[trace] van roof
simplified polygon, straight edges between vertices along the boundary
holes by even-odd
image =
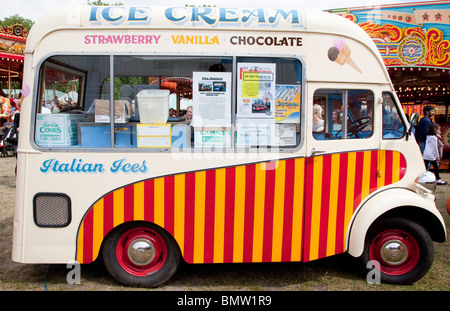
[[[77,29],[81,30],[125,28],[130,29],[172,29],[233,30],[274,31],[297,32],[309,32],[334,34],[353,38],[376,50],[374,43],[360,27],[345,18],[329,13],[318,11],[309,11],[301,9],[236,8],[200,7],[157,7],[149,6],[145,7],[109,6],[75,6],[58,8],[49,12],[34,24],[29,34],[25,53],[33,53],[39,41],[53,32],[61,30]]]

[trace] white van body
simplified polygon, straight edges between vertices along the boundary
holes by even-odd
[[[408,131],[409,127],[375,44],[363,30],[348,20],[332,14],[294,9],[250,9],[182,7],[89,7],[62,8],[49,13],[35,24],[29,34],[25,51],[24,88],[18,151],[17,195],[14,223],[13,261],[25,263],[66,263],[74,259],[82,263],[91,263],[100,255],[109,258],[108,248],[119,249],[124,253],[110,260],[109,269],[119,266],[136,280],[118,280],[129,285],[157,286],[170,277],[160,265],[152,262],[159,253],[165,265],[176,266],[179,256],[189,263],[308,261],[346,252],[358,258],[363,255],[369,231],[373,224],[385,219],[402,217],[423,227],[434,241],[445,242],[446,232],[442,217],[435,206],[433,193],[418,185],[416,179],[425,172],[420,150]],[[138,123],[137,89],[157,88],[170,89],[180,110],[180,100],[192,98],[193,120],[190,124],[177,120],[154,124]],[[60,106],[50,114],[46,113],[58,91],[66,94],[57,99]],[[331,112],[337,106],[342,121],[332,126]],[[315,109],[319,106],[323,126],[316,128]],[[210,72],[212,61],[221,63],[223,70]],[[387,115],[398,124],[390,130],[386,126]],[[136,243],[118,245],[125,235]],[[119,147],[122,133],[129,140]],[[134,254],[141,249],[143,261]],[[409,247],[400,241],[396,247]],[[156,280],[146,281],[155,273]],[[416,270],[413,263],[408,272]],[[214,89],[208,89],[211,79]],[[386,275],[397,275],[387,270]]]

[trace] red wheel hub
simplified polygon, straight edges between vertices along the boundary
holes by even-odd
[[[401,275],[409,272],[416,266],[419,261],[420,255],[420,248],[418,243],[414,237],[406,232],[401,230],[387,230],[377,235],[371,244],[369,250],[369,256],[372,261],[378,261],[380,264],[380,268],[381,272],[390,275]]]
[[[167,247],[162,237],[155,231],[151,229],[143,227],[129,229],[122,235],[118,242],[116,250],[116,255],[119,263],[125,271],[136,276],[148,276],[160,270],[167,258]]]

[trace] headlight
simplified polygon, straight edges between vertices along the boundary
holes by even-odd
[[[434,174],[434,173],[427,171],[415,179],[415,184],[418,189],[419,193],[423,194],[424,193],[434,193],[434,192],[436,188],[436,178]]]

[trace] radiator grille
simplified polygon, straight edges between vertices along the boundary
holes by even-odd
[[[39,193],[34,196],[33,204],[34,216],[34,220],[36,224],[41,227],[64,227],[69,225],[71,220],[71,203],[70,199],[67,195],[59,193]]]

